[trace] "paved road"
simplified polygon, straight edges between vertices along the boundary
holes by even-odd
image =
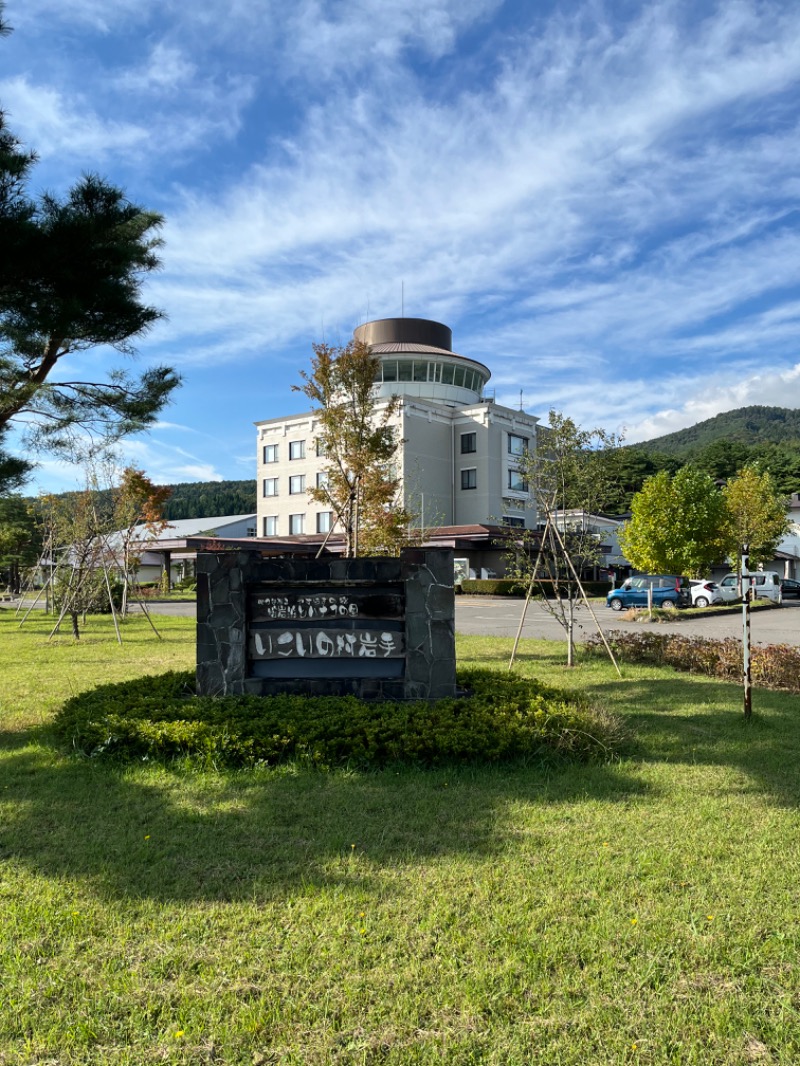
[[[523,601],[465,596],[456,598],[456,628],[459,633],[480,635],[515,636],[523,608]],[[792,600],[784,603],[782,607],[751,612],[751,638],[754,643],[800,645],[800,601]],[[656,626],[659,630],[666,629],[671,632],[715,638],[740,637],[742,632],[742,616],[740,608],[736,613],[721,615],[678,616],[681,620]],[[522,637],[546,639],[563,639],[564,631],[535,600],[528,606]],[[610,629],[638,632],[650,627],[648,623],[627,620],[603,605],[595,607],[596,618],[605,632]],[[596,632],[596,625],[586,607],[580,607],[576,615],[579,627],[577,638],[580,642]]]
[[[523,607],[521,600],[484,597],[458,596],[456,600],[456,631],[465,634],[514,637],[516,634]],[[800,645],[800,599],[784,602],[782,607],[753,612],[751,616],[751,638],[754,643]],[[717,615],[678,616],[680,620],[656,626],[660,630],[714,638],[740,637],[742,632],[741,609],[731,614]],[[522,637],[562,640],[565,632],[534,599],[528,607]],[[595,608],[596,617],[605,632],[610,629],[639,632],[650,627],[647,623],[630,621],[601,604]],[[195,603],[151,603],[152,613],[192,617],[195,613]],[[578,626],[577,639],[581,642],[597,631],[595,623],[586,607],[579,607],[577,614]]]

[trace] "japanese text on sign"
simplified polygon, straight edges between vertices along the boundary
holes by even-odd
[[[252,655],[258,659],[304,657],[312,658],[395,658],[403,655],[403,638],[399,632],[359,630],[286,629],[280,630],[252,632]]]
[[[255,599],[256,608],[267,617],[274,619],[299,619],[355,617],[360,613],[358,603],[349,596],[342,594],[318,594],[293,596],[260,594]]]

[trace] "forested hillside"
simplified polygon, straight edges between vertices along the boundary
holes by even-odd
[[[752,448],[758,444],[783,443],[789,441],[800,442],[800,410],[765,406],[750,406],[720,414],[682,430],[646,441],[636,446],[646,451],[682,456],[690,452],[700,450],[718,441],[738,442]]]
[[[172,491],[164,509],[165,517],[171,520],[247,514],[256,512],[256,480],[247,480],[198,483],[181,483],[170,486]]]
[[[620,448],[612,460],[617,467],[616,488],[603,505],[607,513],[623,513],[629,510],[631,497],[640,489],[644,479],[664,468],[671,473],[690,462],[716,479],[725,480],[732,477],[747,463],[757,463],[760,469],[771,472],[780,492],[787,496],[800,490],[800,411],[782,408],[753,406],[727,412],[683,430],[638,444]]]

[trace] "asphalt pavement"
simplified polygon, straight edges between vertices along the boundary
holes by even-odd
[[[640,633],[643,628],[655,628],[683,634],[722,639],[728,637],[741,638],[743,628],[741,607],[724,614],[699,612],[691,616],[677,610],[674,620],[654,623],[629,619],[600,603],[593,605],[594,619],[586,605],[580,605],[576,612],[576,640],[581,642],[597,632],[598,624],[604,631],[615,630]],[[456,632],[465,634],[510,637],[516,636],[525,603],[518,599],[486,597],[456,596]],[[800,600],[793,599],[780,606],[751,611],[751,639],[753,643],[800,645]],[[538,601],[532,600],[528,606],[522,632],[523,638],[563,640],[564,630]],[[194,617],[196,608],[194,603],[155,602],[148,605],[153,614]]]
[[[703,636],[711,638],[741,637],[743,629],[742,610],[740,606],[725,614],[709,612],[690,615],[676,610],[674,621],[658,622],[634,621],[600,603],[593,607],[595,618],[584,604],[576,609],[576,639],[581,642],[597,632],[598,625],[605,631],[641,632],[643,628],[657,628],[692,636]],[[485,597],[458,596],[456,600],[456,629],[459,633],[479,635],[516,636],[524,605],[522,600]],[[753,643],[800,645],[800,600],[790,600],[780,606],[751,611],[751,639]],[[522,633],[523,638],[550,639],[564,639],[564,630],[538,601],[532,600],[527,608]]]

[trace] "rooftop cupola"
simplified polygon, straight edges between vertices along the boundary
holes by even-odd
[[[355,340],[369,345],[382,364],[378,384],[378,396],[398,394],[428,399],[461,406],[479,402],[491,374],[485,365],[452,351],[452,331],[448,326],[431,320],[411,318],[392,318],[365,322],[354,331]]]

